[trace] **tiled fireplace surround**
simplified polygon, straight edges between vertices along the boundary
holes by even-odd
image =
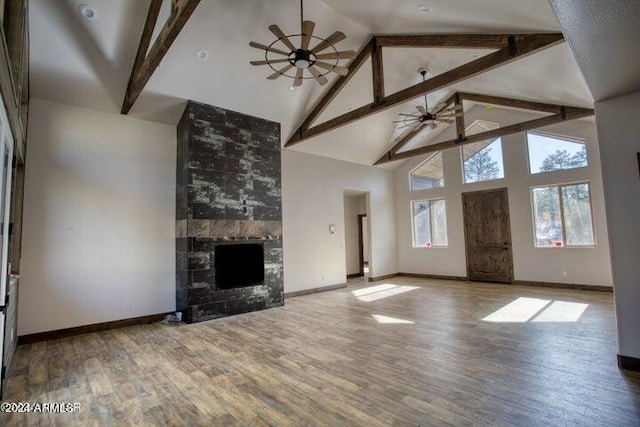
[[[282,209],[281,198],[280,127],[278,123],[190,101],[178,126],[176,210],[176,306],[186,322],[190,323],[283,305]],[[264,282],[255,285],[221,290],[216,286],[215,251],[218,245],[247,244],[260,244],[264,249]]]

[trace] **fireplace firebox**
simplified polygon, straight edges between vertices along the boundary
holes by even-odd
[[[264,283],[264,249],[262,244],[223,244],[215,247],[215,277],[216,289],[221,290],[260,285]]]

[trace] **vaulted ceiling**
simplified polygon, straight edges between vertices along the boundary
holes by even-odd
[[[298,31],[300,3],[296,0],[202,0],[130,112],[133,117],[173,124],[177,122],[186,100],[190,99],[281,122],[283,140],[287,140],[328,87],[307,81],[295,91],[289,91],[290,79],[267,80],[268,68],[249,66],[249,60],[260,59],[261,53],[247,45],[250,40],[269,44],[274,38],[267,26],[276,23],[287,33]],[[31,59],[31,96],[119,114],[150,1],[110,0],[30,0]],[[499,33],[560,32],[560,27],[547,1],[513,0],[351,0],[305,0],[305,18],[316,22],[316,34],[326,36],[339,29],[348,37],[338,45],[341,49],[359,50],[372,34],[395,33]],[[593,101],[568,46],[563,43],[429,95],[429,103],[433,105],[456,90],[591,108]],[[414,112],[415,100],[295,145],[294,149],[357,163],[372,164],[391,146],[398,133],[391,124],[399,112]],[[468,49],[426,49],[384,48],[385,86],[389,94],[421,81],[418,67],[427,66],[431,75],[438,75],[489,51]],[[371,102],[371,68],[367,62],[321,116],[319,122]],[[89,4],[98,12],[95,20],[84,19],[78,12],[80,4]],[[156,32],[169,14],[169,1],[165,1]],[[440,130],[424,132],[420,143],[429,143]],[[196,54],[203,49],[209,57],[203,61]]]

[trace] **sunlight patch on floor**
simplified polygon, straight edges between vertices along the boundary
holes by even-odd
[[[392,289],[396,287],[397,287],[397,285],[389,284],[383,284],[381,285],[372,286],[365,288],[355,290],[351,292],[354,296],[359,297],[385,290]]]
[[[588,306],[588,304],[577,303],[520,297],[491,314],[481,320],[488,322],[501,323],[548,322],[577,322],[580,318]]]
[[[390,284],[383,284],[352,291],[352,294],[357,297],[358,300],[364,302],[370,302],[393,296],[414,290],[419,288],[416,286],[401,286]]]
[[[580,318],[588,306],[589,304],[558,301],[555,301],[541,313],[530,321],[533,322],[577,322]]]
[[[415,324],[415,322],[413,321],[402,319],[387,316],[375,314],[372,314],[372,316],[376,321],[377,323],[382,324]]]

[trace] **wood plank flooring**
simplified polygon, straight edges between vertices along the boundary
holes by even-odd
[[[287,299],[284,307],[194,325],[142,325],[18,347],[7,391],[7,402],[80,402],[82,409],[79,413],[0,414],[0,426],[41,425],[293,426],[433,426],[467,425],[492,426],[640,426],[640,375],[619,370],[616,365],[616,335],[612,295],[604,293],[406,278],[395,278],[376,283],[352,283],[345,289]],[[530,321],[515,323],[488,322],[481,320],[520,297],[589,304],[576,322]]]

